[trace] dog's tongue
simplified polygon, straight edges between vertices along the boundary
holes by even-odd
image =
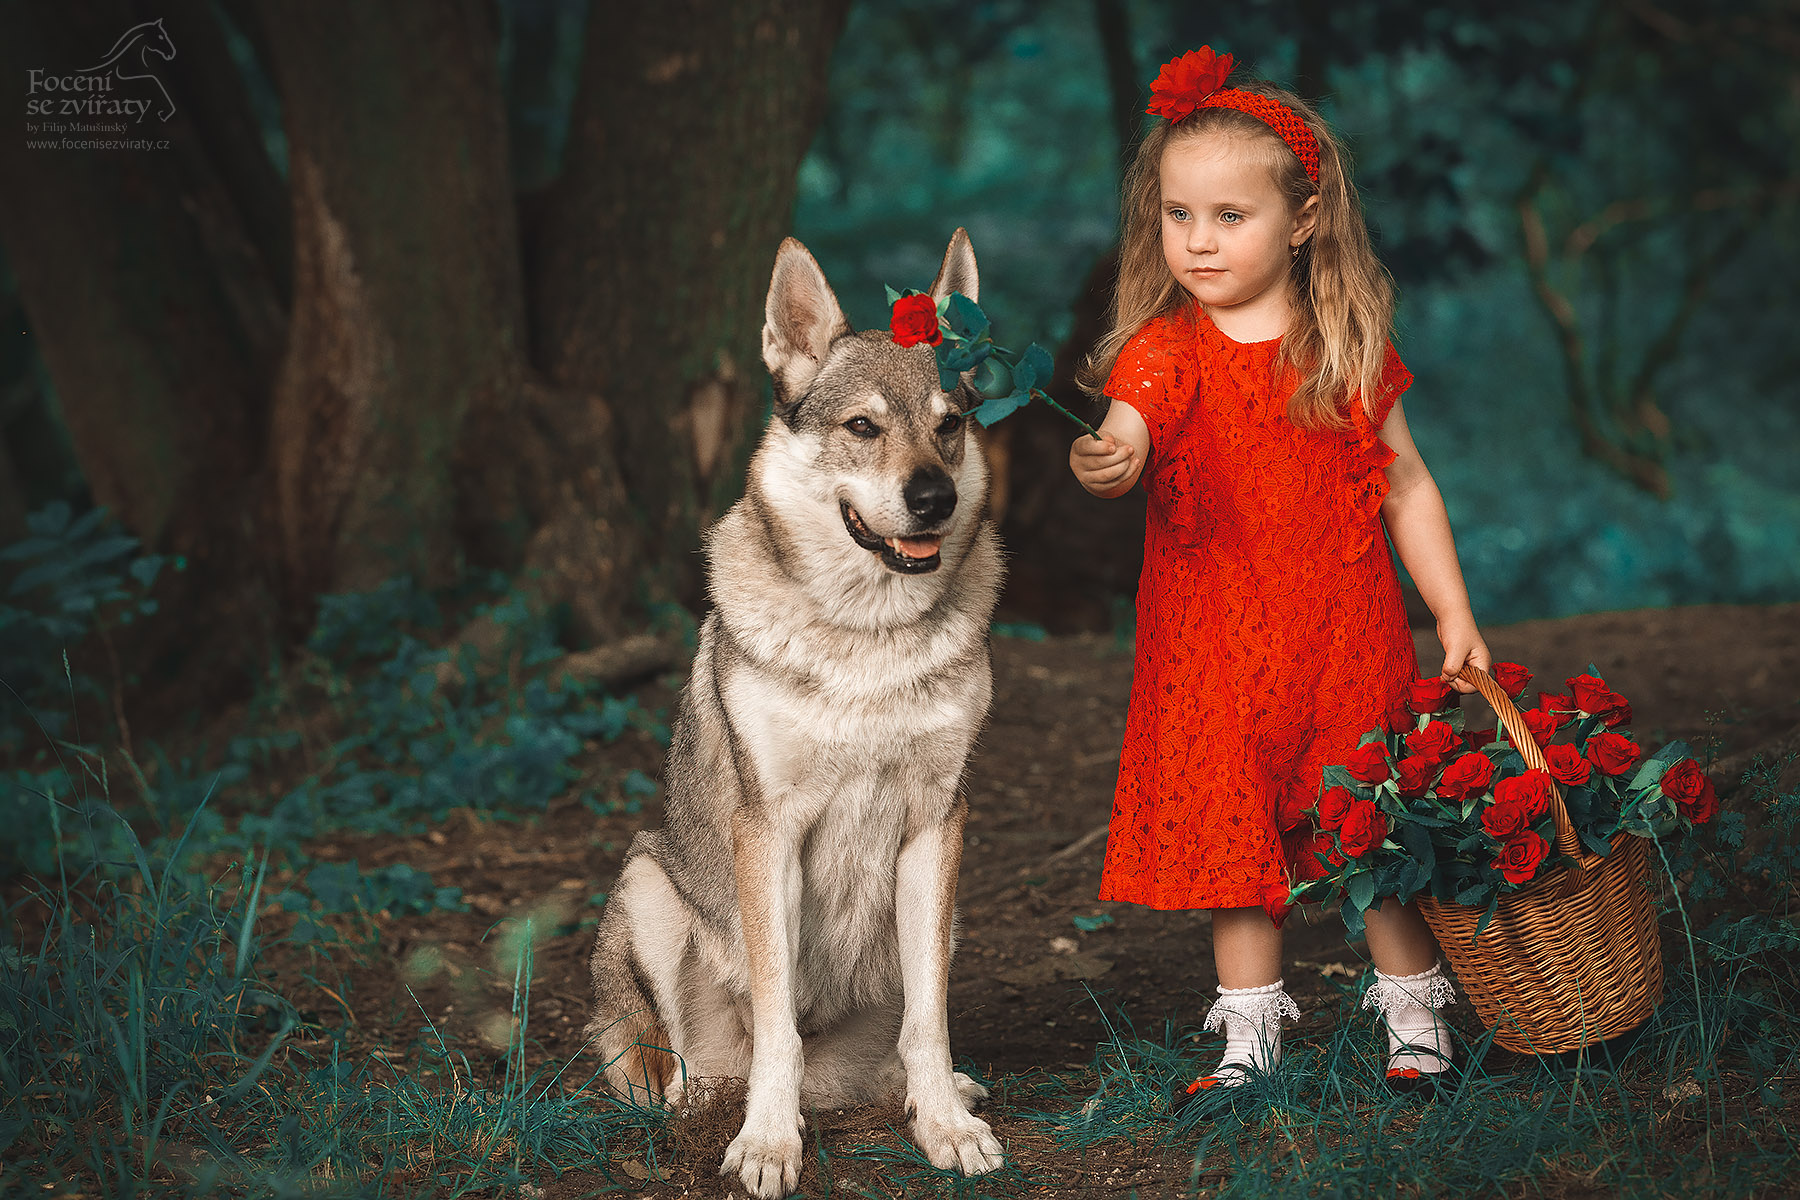
[[[928,558],[938,552],[942,539],[936,536],[929,537],[905,538],[890,538],[887,542],[905,557],[916,559]]]

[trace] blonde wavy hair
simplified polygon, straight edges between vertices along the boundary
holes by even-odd
[[[1350,397],[1359,395],[1372,418],[1393,320],[1393,282],[1373,253],[1359,198],[1349,178],[1347,155],[1317,111],[1293,94],[1260,80],[1230,85],[1275,99],[1297,113],[1314,133],[1319,147],[1319,184],[1315,187],[1298,158],[1271,128],[1249,114],[1227,108],[1201,108],[1179,121],[1159,121],[1140,141],[1123,181],[1118,277],[1111,306],[1110,328],[1078,372],[1077,384],[1090,395],[1100,396],[1122,348],[1144,325],[1158,316],[1197,304],[1169,271],[1162,252],[1160,170],[1163,154],[1172,145],[1211,135],[1243,138],[1265,156],[1277,186],[1295,213],[1315,193],[1321,200],[1317,226],[1291,265],[1295,318],[1283,339],[1274,369],[1291,368],[1300,378],[1288,403],[1288,417],[1302,429],[1346,428]]]

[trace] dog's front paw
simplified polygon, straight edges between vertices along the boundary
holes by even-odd
[[[911,1126],[915,1141],[935,1168],[956,1170],[966,1176],[983,1174],[1003,1166],[1005,1162],[1003,1149],[987,1123],[959,1107],[936,1116],[916,1115]]]
[[[719,1171],[722,1176],[736,1174],[749,1194],[762,1200],[776,1200],[794,1191],[798,1182],[802,1151],[802,1139],[797,1125],[788,1126],[785,1130],[764,1124],[754,1128],[747,1120],[745,1126],[727,1148]]]

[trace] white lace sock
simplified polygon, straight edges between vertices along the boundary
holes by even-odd
[[[1448,1027],[1435,1011],[1455,1001],[1455,990],[1438,963],[1428,970],[1411,976],[1390,976],[1376,969],[1376,982],[1367,989],[1362,1008],[1376,1010],[1387,1026],[1389,1051],[1388,1072],[1416,1069],[1420,1074],[1439,1073],[1449,1066],[1452,1046]]]
[[[1208,1013],[1204,1027],[1208,1030],[1224,1030],[1227,1044],[1220,1064],[1208,1077],[1215,1082],[1203,1086],[1239,1086],[1248,1081],[1247,1067],[1271,1073],[1280,1063],[1282,1034],[1280,1022],[1283,1017],[1297,1020],[1300,1014],[1294,1001],[1283,989],[1283,980],[1263,987],[1239,989],[1217,988],[1220,998]]]

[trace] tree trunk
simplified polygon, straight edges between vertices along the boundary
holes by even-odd
[[[253,534],[249,487],[261,460],[254,413],[264,383],[257,366],[268,354],[270,295],[249,276],[235,295],[218,286],[214,266],[221,247],[238,239],[233,200],[206,168],[203,144],[172,69],[156,68],[176,100],[176,112],[166,122],[153,112],[120,136],[170,140],[169,150],[30,148],[17,128],[0,140],[0,232],[41,354],[56,385],[62,414],[92,494],[150,547],[189,558],[195,579],[240,570],[236,560]],[[64,75],[82,71],[102,59],[139,16],[123,3],[12,6],[0,47],[0,73],[20,81],[33,69]],[[188,71],[211,68],[192,29],[169,21],[167,33],[177,48],[196,48]],[[155,82],[120,80],[117,94],[160,98]],[[83,118],[58,115],[28,120],[68,124]],[[70,130],[75,139],[108,135]]]
[[[473,410],[507,405],[519,387],[523,328],[517,235],[490,7],[477,0],[286,4],[271,0],[259,7],[283,100],[294,224],[295,297],[287,351],[273,394],[269,448],[276,513],[289,596],[301,605],[323,591],[364,588],[399,572],[432,584],[447,582],[459,565],[453,471],[465,417]]]
[[[605,396],[617,425],[617,467],[652,546],[662,546],[656,590],[692,602],[698,599],[698,532],[738,491],[746,451],[761,410],[760,330],[768,277],[778,243],[789,230],[797,169],[822,113],[828,55],[843,25],[845,0],[770,0],[725,6],[685,0],[651,6],[604,0],[593,7],[562,177],[546,199],[530,266],[537,359],[554,385],[575,396]]]

